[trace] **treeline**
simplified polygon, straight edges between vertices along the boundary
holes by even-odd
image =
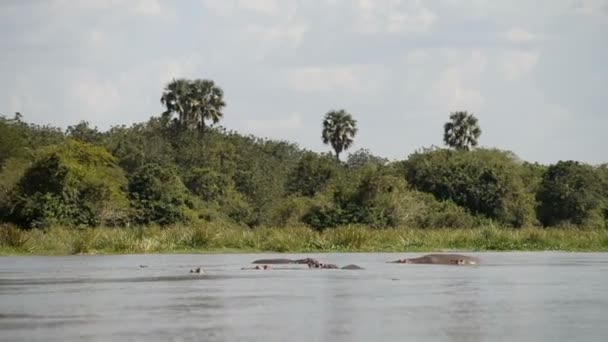
[[[247,136],[205,123],[206,118],[216,123],[222,118],[223,94],[213,83],[174,81],[166,88],[162,100],[168,111],[143,123],[113,127],[103,133],[83,121],[64,130],[55,127],[28,124],[19,113],[12,117],[0,116],[0,221],[25,228],[157,225],[221,222],[246,227],[286,227],[306,225],[319,230],[350,224],[361,224],[376,228],[393,227],[431,228],[470,228],[489,225],[518,228],[523,226],[602,228],[608,227],[608,165],[593,166],[573,161],[563,161],[547,166],[520,161],[510,152],[493,149],[475,148],[480,131],[473,116],[466,113],[453,113],[445,127],[446,148],[421,149],[406,160],[390,162],[363,149],[351,153],[343,162],[338,155],[351,145],[356,131],[356,121],[345,111],[330,112],[323,123],[323,140],[333,147],[335,154],[313,153],[291,143]],[[187,94],[197,94],[198,98],[185,100]]]

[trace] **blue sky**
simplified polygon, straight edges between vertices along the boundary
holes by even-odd
[[[113,125],[140,122],[163,111],[159,101],[164,85],[175,77],[212,79],[224,89],[227,105],[222,125],[240,132],[295,142],[314,151],[329,151],[320,141],[322,116],[331,109],[346,109],[358,120],[359,132],[350,153],[362,147],[389,159],[403,159],[419,148],[442,144],[442,126],[452,111],[467,110],[477,115],[482,131],[480,145],[510,150],[524,160],[548,163],[570,159],[596,164],[608,162],[608,113],[605,105],[608,85],[608,0],[540,0],[536,1],[448,0],[407,1],[391,0],[194,0],[172,1],[150,0],[2,0],[0,6],[0,112],[7,116],[19,110],[28,121],[65,127],[84,119],[104,130]]]

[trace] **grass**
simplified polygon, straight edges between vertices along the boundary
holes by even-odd
[[[497,228],[492,226],[473,229],[427,229],[399,228],[379,230],[360,226],[346,226],[319,232],[306,227],[248,229],[217,224],[191,226],[116,228],[107,227],[83,229],[56,227],[44,230],[22,230],[9,225],[0,226],[0,255],[132,254],[137,253],[179,253],[276,252],[392,252],[458,250],[465,251],[536,251],[549,250],[572,251],[608,251],[608,230],[565,228],[544,229],[533,227],[518,229]]]

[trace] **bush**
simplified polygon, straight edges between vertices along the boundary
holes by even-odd
[[[328,184],[330,180],[338,174],[339,170],[338,166],[334,158],[330,156],[320,156],[314,153],[306,153],[299,161],[293,171],[289,174],[286,189],[288,193],[303,196],[312,197],[318,192],[322,191],[324,187]]]
[[[188,221],[189,217],[188,212],[188,204],[191,208],[194,206],[185,186],[181,181],[175,170],[171,168],[162,167],[156,164],[147,164],[136,171],[129,179],[129,194],[135,214],[134,220],[140,224],[156,223],[162,225],[166,225]]]
[[[522,178],[522,169],[511,154],[496,150],[454,151],[442,149],[438,149],[413,154],[402,166],[406,180],[416,189],[433,194],[438,200],[450,200],[476,214],[480,214],[509,226],[520,227],[534,221],[534,200],[533,195],[526,191]]]
[[[560,224],[571,223],[576,225],[595,226],[603,226],[602,199],[602,193],[603,189],[601,180],[591,166],[572,161],[561,161],[549,167],[544,176],[537,197],[539,202],[538,215],[541,222],[544,226],[551,226]]]
[[[128,202],[122,190],[126,182],[123,172],[117,165],[115,160],[105,149],[76,141],[69,140],[62,144],[42,150],[37,161],[27,169],[16,186],[16,196],[10,216],[14,222],[27,227],[42,227],[55,224],[93,226],[104,224],[123,224],[128,212]]]

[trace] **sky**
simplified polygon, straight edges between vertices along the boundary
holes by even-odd
[[[469,111],[477,117],[482,131],[478,144],[483,147],[510,150],[523,160],[548,164],[563,160],[576,160],[592,164],[608,163],[608,115],[605,104],[608,92],[608,0],[428,0],[424,1],[388,0],[53,0],[1,0],[0,13],[0,113],[9,117],[19,111],[27,122],[65,127],[85,120],[100,129],[146,121],[164,110],[159,100],[164,86],[174,78],[210,79],[223,89],[227,105],[220,125],[241,133],[294,142],[303,148],[318,151],[331,151],[321,140],[321,123],[328,110],[346,109],[357,121],[358,133],[349,153],[364,147],[376,155],[398,161],[424,147],[443,146],[443,125],[454,111]]]

